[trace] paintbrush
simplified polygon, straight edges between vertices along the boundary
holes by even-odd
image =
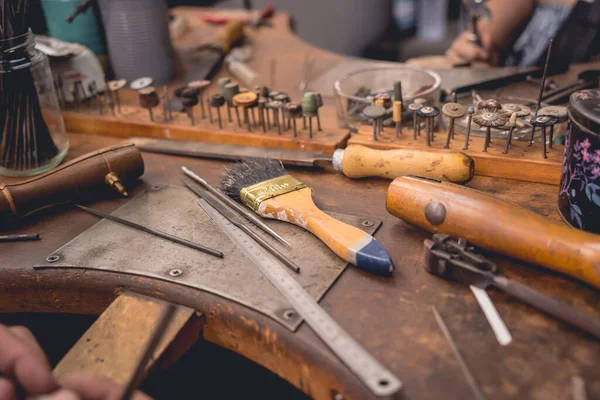
[[[393,270],[393,263],[387,251],[375,238],[361,230],[337,220],[320,210],[313,202],[311,189],[302,182],[287,174],[280,161],[266,159],[255,159],[234,164],[224,172],[221,183],[221,190],[230,197],[236,200],[240,200],[262,217],[288,222],[304,228],[316,236],[341,258],[358,267],[374,274],[390,276]]]

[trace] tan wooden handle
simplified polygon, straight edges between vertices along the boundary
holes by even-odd
[[[433,233],[442,233],[458,237],[462,237],[477,246],[530,263],[536,264],[573,277],[600,289],[600,236],[575,229],[563,224],[552,221],[526,209],[472,189],[448,183],[413,177],[402,177],[393,181],[388,190],[386,205],[388,211],[403,220]]]
[[[466,183],[472,179],[474,172],[474,163],[471,157],[463,153],[448,151],[427,151],[403,149],[389,150],[375,150],[361,145],[349,145],[343,152],[341,163],[341,173],[350,178],[377,177],[392,179],[407,175],[416,175],[458,183]]]

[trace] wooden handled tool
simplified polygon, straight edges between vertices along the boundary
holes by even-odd
[[[361,230],[334,219],[319,209],[313,202],[311,189],[293,177],[287,174],[280,162],[266,159],[258,159],[235,164],[226,171],[221,184],[222,191],[229,196],[244,203],[262,217],[276,219],[294,224],[308,230],[320,239],[341,258],[358,267],[375,274],[390,276],[393,270],[393,264],[389,255],[383,246],[374,238]]]
[[[20,217],[38,209],[60,203],[76,200],[87,191],[91,191],[108,184],[124,195],[128,195],[122,183],[131,181],[142,175],[144,171],[144,163],[140,151],[132,144],[126,144],[106,148],[84,155],[46,173],[21,183],[7,185],[0,182],[0,221],[16,217]]]
[[[358,145],[351,145],[345,149],[335,151],[333,158],[334,168],[350,178],[377,177],[392,179],[407,175],[416,175],[458,183],[467,183],[472,179],[474,172],[474,164],[473,159],[464,153],[445,151],[429,151],[402,149],[381,151]]]
[[[446,234],[463,238],[477,246],[527,262],[539,265],[570,276],[600,289],[600,236],[575,229],[563,224],[551,221],[524,208],[514,205],[478,191],[453,184],[415,177],[402,177],[393,181],[388,190],[386,206],[390,213],[429,232]]]

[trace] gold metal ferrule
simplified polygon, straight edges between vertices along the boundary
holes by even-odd
[[[259,183],[242,189],[240,193],[242,202],[254,210],[257,211],[261,203],[265,200],[307,187],[306,185],[289,175],[283,175],[266,181],[264,181]]]

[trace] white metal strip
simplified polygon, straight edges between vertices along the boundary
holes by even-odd
[[[471,285],[470,287],[474,295],[485,315],[498,341],[502,346],[506,346],[512,342],[512,337],[485,289],[482,289]]]

